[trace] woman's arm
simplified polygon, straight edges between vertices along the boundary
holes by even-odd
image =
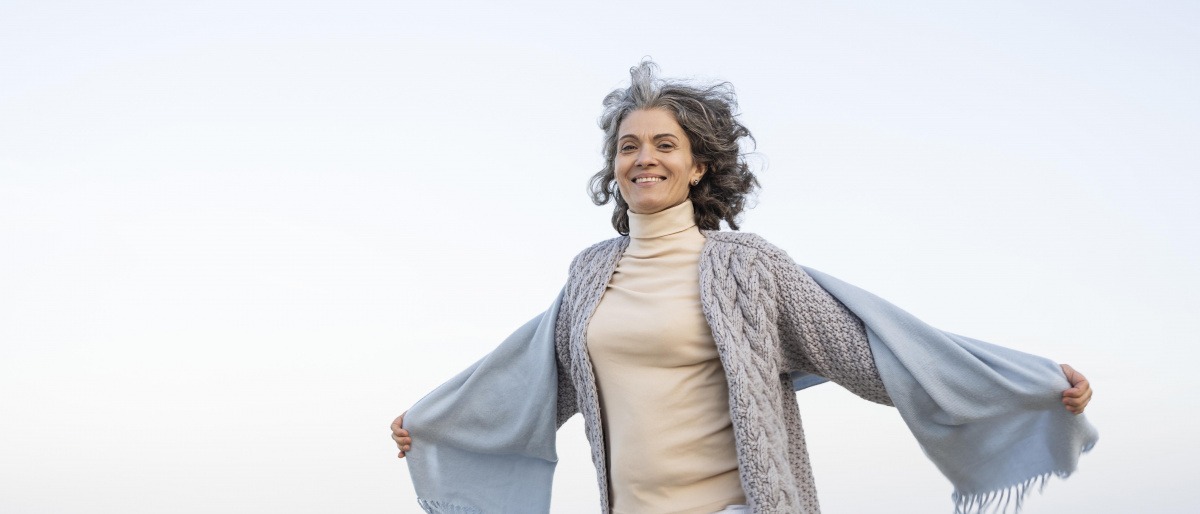
[[[781,334],[784,340],[785,361],[789,355],[789,346],[794,352],[792,361],[796,370],[824,376],[840,384],[860,396],[879,403],[891,404],[886,398],[879,398],[878,393],[882,388],[882,381],[874,382],[879,377],[873,358],[865,358],[871,351],[862,322],[835,298],[817,284],[806,272],[781,251],[775,257],[775,274],[779,283]],[[1090,401],[1093,394],[1087,378],[1069,365],[1061,364],[1064,375],[1071,387],[1062,392],[1062,401],[1066,409],[1075,414],[1081,414]]]
[[[776,285],[780,337],[785,371],[800,371],[825,377],[865,399],[886,405],[892,404],[876,367],[864,326],[860,320],[820,286],[785,254],[781,250],[778,255],[769,255],[769,263]]]

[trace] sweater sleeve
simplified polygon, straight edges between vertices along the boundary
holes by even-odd
[[[571,367],[569,349],[569,316],[565,299],[564,304],[560,309],[555,328],[555,347],[557,371],[557,426],[561,427],[567,420],[579,411],[576,393],[570,371]]]
[[[773,249],[768,254],[769,265],[775,277],[779,320],[778,324],[784,368],[789,371],[799,371],[823,376],[867,400],[887,405],[893,405],[877,370],[863,322],[819,285],[781,250]]]

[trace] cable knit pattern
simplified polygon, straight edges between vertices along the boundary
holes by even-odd
[[[754,513],[819,513],[819,505],[803,435],[799,412],[787,373],[798,370],[825,376],[865,399],[890,405],[890,400],[877,371],[861,321],[816,284],[786,253],[751,233],[705,231],[706,242],[700,260],[701,303],[728,378],[730,407],[742,484]],[[584,339],[589,321],[629,240],[625,236],[596,244],[580,253],[572,263],[566,291],[556,327],[556,346],[559,368],[558,421],[560,425],[577,411],[582,412],[599,483],[602,513],[609,511],[603,435],[596,384]]]

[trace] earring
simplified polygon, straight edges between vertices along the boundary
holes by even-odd
[[[691,185],[694,186],[698,185],[698,184],[700,180],[699,178],[696,178],[691,181]]]

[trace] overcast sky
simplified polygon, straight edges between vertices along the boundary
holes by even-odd
[[[881,295],[940,328],[1071,363],[1091,378],[1097,395],[1088,414],[1102,438],[1069,481],[1054,479],[1024,512],[1191,513],[1199,510],[1193,464],[1200,459],[1196,316],[1200,306],[1200,6],[1193,2],[434,2],[339,1],[75,2],[0,0],[0,512],[418,513],[405,463],[396,459],[386,425],[425,393],[470,364],[555,298],[573,254],[613,233],[609,207],[594,207],[585,195],[586,179],[601,167],[600,101],[643,56],[652,56],[669,76],[733,82],[756,146],[762,192],[741,228],[763,235],[798,260]],[[951,513],[950,485],[922,455],[894,410],[861,401],[833,384],[798,395],[825,512]],[[598,493],[578,416],[561,429],[554,512],[594,512]]]

